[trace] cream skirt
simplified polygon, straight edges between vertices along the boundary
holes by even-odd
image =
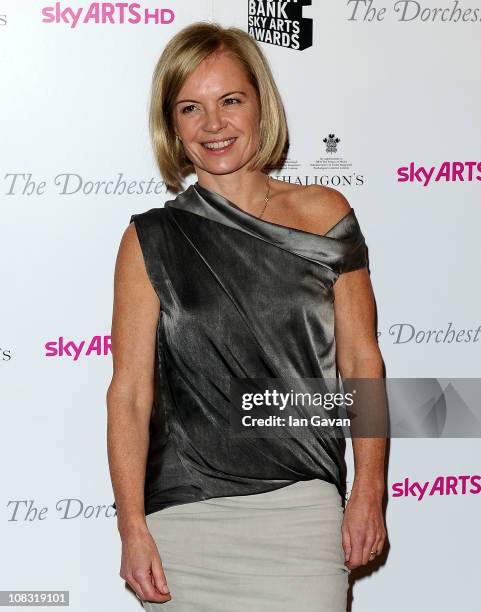
[[[166,603],[143,602],[144,610],[152,612],[345,612],[349,571],[345,565],[341,539],[343,512],[340,495],[333,484],[316,479],[298,482],[276,490],[254,495],[223,497],[174,506],[149,514],[146,518],[149,529],[157,545],[172,598]]]

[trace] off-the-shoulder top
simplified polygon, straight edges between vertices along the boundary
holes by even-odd
[[[161,302],[156,337],[154,401],[150,421],[150,438],[144,486],[146,515],[170,506],[222,496],[249,495],[273,490],[299,481],[317,478],[333,483],[344,501],[346,469],[343,438],[326,436],[320,428],[315,428],[308,436],[235,436],[230,429],[235,408],[233,404],[230,383],[235,379],[332,379],[336,377],[333,287],[340,274],[367,266],[366,244],[353,208],[324,235],[276,224],[251,215],[224,197],[195,183],[163,206],[132,215],[149,279]]]

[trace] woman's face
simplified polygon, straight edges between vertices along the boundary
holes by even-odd
[[[186,80],[175,102],[173,112],[175,131],[182,141],[186,155],[192,162],[198,175],[199,169],[212,174],[225,174],[234,172],[245,166],[255,154],[258,146],[259,106],[255,89],[248,80],[240,64],[225,53],[220,52],[206,58]],[[210,145],[218,148],[209,148],[208,143],[227,141],[220,144]]]

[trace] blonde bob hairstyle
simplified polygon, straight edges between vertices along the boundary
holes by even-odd
[[[283,104],[266,58],[256,41],[246,32],[236,27],[226,28],[215,22],[196,22],[182,29],[166,45],[158,61],[153,74],[149,114],[149,131],[154,153],[158,167],[168,189],[176,194],[183,189],[182,179],[194,171],[194,166],[185,154],[182,142],[176,137],[173,119],[174,104],[185,81],[203,60],[213,53],[223,51],[239,61],[257,93],[260,111],[259,136],[259,147],[249,166],[249,170],[265,169],[275,166],[282,158],[288,146],[288,131]]]

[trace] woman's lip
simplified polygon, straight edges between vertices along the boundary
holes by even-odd
[[[234,137],[231,143],[225,147],[221,148],[208,148],[204,146],[205,143],[202,144],[204,150],[212,154],[221,154],[230,150],[235,143],[237,138],[238,137]],[[224,139],[227,140],[232,140],[230,139]]]

